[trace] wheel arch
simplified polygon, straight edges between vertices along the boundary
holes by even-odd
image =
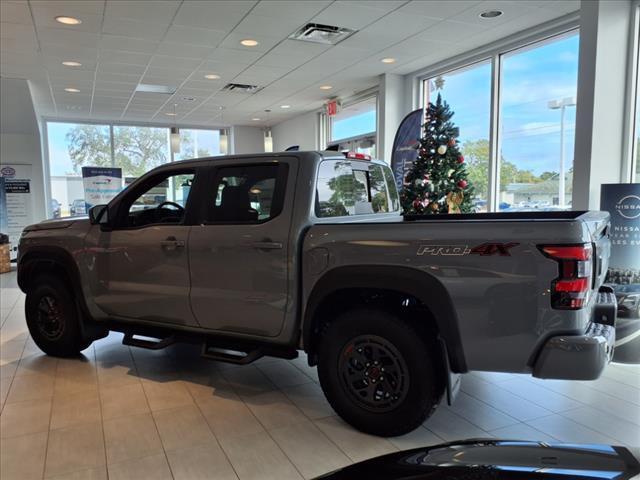
[[[105,336],[109,332],[103,326],[94,321],[86,302],[83,291],[78,267],[70,252],[60,247],[50,246],[32,247],[20,257],[17,270],[17,279],[19,288],[26,294],[39,273],[51,273],[62,276],[67,282],[76,303],[81,319],[80,325],[83,335],[87,338],[97,339]]]
[[[402,297],[411,297],[417,300],[421,307],[425,308],[433,319],[446,350],[450,367],[453,372],[462,373],[467,371],[458,323],[458,317],[449,293],[441,282],[430,274],[408,267],[386,266],[357,266],[353,267],[337,267],[324,274],[316,283],[306,303],[306,308],[303,316],[302,333],[303,349],[309,354],[310,362],[317,350],[317,340],[321,333],[323,311],[342,291],[347,295],[356,290],[368,290],[386,292]]]

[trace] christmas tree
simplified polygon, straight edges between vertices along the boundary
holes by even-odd
[[[464,158],[460,152],[457,139],[460,130],[450,121],[454,114],[439,93],[435,104],[429,102],[423,127],[423,136],[420,141],[418,157],[405,177],[405,184],[401,197],[404,214],[427,214],[472,213],[473,188],[468,180]]]

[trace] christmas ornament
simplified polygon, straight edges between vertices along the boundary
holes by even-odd
[[[465,160],[463,155],[459,155],[457,159],[458,163],[464,163],[464,159]]]
[[[448,208],[448,214],[457,214],[461,213],[460,206],[464,199],[464,194],[461,192],[449,192],[446,197],[446,200]]]
[[[451,138],[448,143],[449,146],[451,147],[455,146],[456,142],[457,141],[453,138]]]
[[[436,211],[437,211],[439,207],[437,202],[432,202],[430,205],[431,210],[435,212]]]
[[[448,169],[447,176],[449,178],[451,178],[452,174],[456,171],[454,169],[450,169],[449,171]]]
[[[437,150],[438,154],[443,155],[447,152],[447,146],[445,145],[440,145]]]
[[[461,180],[457,182],[457,186],[463,189],[467,187],[468,183],[466,180]]]
[[[413,202],[413,207],[415,210],[419,210],[422,208],[422,204],[420,200],[419,199],[415,199]]]
[[[418,187],[422,186],[424,183],[425,182],[421,179],[416,179],[414,182],[415,186]]]

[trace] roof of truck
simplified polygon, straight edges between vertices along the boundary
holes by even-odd
[[[193,167],[208,163],[212,161],[228,160],[240,160],[281,157],[316,157],[320,160],[346,160],[344,153],[333,151],[328,151],[293,151],[245,154],[203,157],[195,159],[189,159],[176,161],[164,164],[156,168],[159,169],[165,168],[186,167]],[[347,160],[365,161],[382,165],[387,165],[384,161],[373,159],[369,160],[359,159],[349,159]]]

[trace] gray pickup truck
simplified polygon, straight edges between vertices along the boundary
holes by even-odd
[[[322,389],[336,412],[359,430],[383,436],[401,435],[421,424],[446,394],[450,401],[462,373],[474,370],[528,373],[540,378],[595,380],[612,358],[617,304],[613,292],[602,286],[610,253],[608,213],[599,212],[550,212],[402,217],[392,171],[382,162],[368,160],[364,155],[329,152],[287,152],[283,153],[206,158],[165,164],[140,177],[107,205],[92,207],[87,218],[46,221],[26,228],[19,244],[18,283],[26,295],[26,318],[32,338],[45,353],[60,356],[75,355],[112,330],[123,332],[125,345],[157,349],[178,341],[202,344],[202,356],[225,362],[248,363],[264,355],[293,358],[305,350],[310,365],[317,365]]]

